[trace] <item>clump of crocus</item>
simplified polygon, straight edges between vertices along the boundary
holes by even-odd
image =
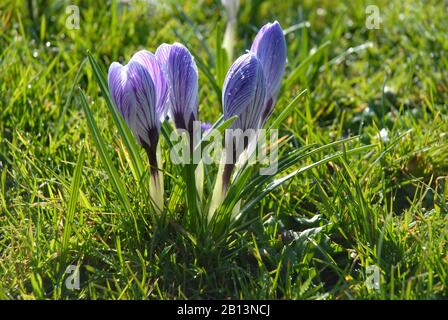
[[[148,155],[151,175],[150,196],[158,212],[163,212],[163,176],[161,172],[161,162],[159,140],[162,122],[169,116],[178,130],[185,130],[190,136],[190,151],[193,151],[193,122],[198,119],[198,71],[193,57],[186,47],[178,43],[171,44],[162,44],[157,50],[155,55],[147,51],[138,51],[125,66],[115,62],[109,67],[108,82],[111,96],[122,117]],[[273,110],[280,89],[281,79],[284,72],[286,60],[286,47],[283,32],[278,22],[266,25],[259,31],[249,52],[238,58],[230,68],[224,82],[222,101],[225,120],[237,116],[231,128],[243,132],[258,130],[263,127]],[[232,138],[231,146],[226,146],[226,158],[220,168],[220,176],[217,181],[214,193],[209,212],[209,218],[226,193],[235,166],[242,152],[257,138],[256,134],[242,140]],[[188,172],[201,173],[202,164],[198,167],[190,166]],[[186,182],[195,184],[194,175],[189,174]],[[200,195],[202,189],[199,183],[196,187]],[[207,130],[209,126],[205,126],[202,130]]]
[[[116,62],[112,63],[109,69],[108,78],[109,89],[113,100],[120,113],[128,126],[134,134],[137,140],[144,148],[148,156],[151,175],[150,196],[158,212],[162,212],[163,208],[163,176],[160,170],[160,154],[158,151],[158,146],[161,124],[166,115],[167,109],[168,85],[162,71],[161,65],[156,56],[147,51],[138,51],[131,59],[127,65],[122,65]]]

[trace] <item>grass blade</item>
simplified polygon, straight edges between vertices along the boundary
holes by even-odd
[[[270,127],[270,129],[277,128],[280,126],[280,125],[293,110],[299,100],[307,91],[307,89],[305,89],[299,93],[286,107],[280,114],[273,122]]]
[[[296,170],[291,173],[284,176],[273,181],[252,200],[247,203],[240,211],[240,215],[242,215],[250,209],[264,197],[285,182],[289,180],[299,174],[309,170],[315,167],[328,162],[345,155],[353,154],[361,152],[369,149],[374,145],[368,145],[366,146],[358,147],[345,152],[339,152],[333,155],[324,158],[307,166],[301,168]]]
[[[302,74],[310,64],[318,58],[320,57],[320,53],[321,53],[331,44],[328,40],[327,42],[323,43],[313,54],[309,55],[306,59],[302,61],[302,63],[293,70],[286,81],[284,86],[285,88],[289,88]]]
[[[62,253],[64,254],[68,248],[69,239],[71,235],[71,228],[73,221],[75,213],[76,205],[78,201],[80,187],[82,174],[82,170],[85,156],[84,152],[84,148],[82,148],[77,161],[74,172],[71,185],[70,192],[69,200],[64,224],[64,228],[62,246]]]
[[[102,137],[89,107],[85,96],[82,90],[79,88],[79,94],[81,101],[81,105],[86,115],[88,126],[95,143],[99,152],[102,161],[105,167],[107,173],[111,180],[116,191],[117,192],[121,202],[125,208],[128,213],[132,213],[131,206],[126,193],[125,189],[116,169],[113,165],[109,155],[106,148],[106,145]]]

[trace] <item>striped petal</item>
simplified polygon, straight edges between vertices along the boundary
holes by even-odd
[[[244,131],[248,129],[257,129],[260,124],[260,120],[265,101],[266,92],[266,88],[262,65],[254,53],[247,53],[238,58],[228,71],[224,84],[222,101],[224,110],[224,118],[227,119],[237,114],[238,118],[231,126],[235,129],[240,129]]]
[[[193,120],[197,119],[198,105],[198,71],[193,57],[186,47],[178,43],[171,45],[164,44],[160,46],[156,52],[156,56],[162,65],[169,88],[168,90],[169,110],[170,116],[174,121],[177,128],[184,129],[190,129],[190,125]]]
[[[140,63],[131,59],[128,65],[128,75],[135,98],[136,120],[135,133],[142,145],[150,147],[154,146],[154,142],[158,142],[158,134],[160,126],[160,120],[159,116],[156,112],[156,101],[157,103],[156,90],[153,81],[148,70]]]
[[[156,111],[162,121],[166,117],[167,110],[168,86],[163,73],[162,69],[161,64],[154,54],[145,50],[143,50],[136,53],[131,60],[140,63],[149,73],[153,82],[156,92]]]
[[[119,111],[125,121],[129,127],[133,132],[135,131],[136,117],[135,99],[128,76],[128,66],[123,66],[117,62],[113,62],[109,68],[108,77],[108,82],[110,93],[115,105]]]
[[[166,65],[168,62],[169,56],[171,49],[172,45],[171,45],[164,43],[157,48],[155,55],[158,60],[161,64],[162,66],[166,66]]]
[[[286,43],[282,28],[276,20],[274,23],[269,23],[262,27],[258,33],[251,47],[251,51],[255,53],[263,66],[267,89],[267,95],[266,104],[263,117],[265,121],[272,112],[279,92],[282,78],[285,69],[286,59]]]
[[[146,150],[154,153],[158,142],[161,122],[166,113],[166,103],[168,92],[168,86],[165,80],[160,64],[154,55],[147,51],[138,51],[131,59],[127,65],[123,66],[116,62],[112,63],[109,69],[108,78],[109,89],[113,100],[120,113],[140,144],[144,146]]]

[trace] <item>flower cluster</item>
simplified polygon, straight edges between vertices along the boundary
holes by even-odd
[[[137,52],[125,66],[115,62],[111,64],[108,74],[108,83],[112,99],[126,123],[147,153],[155,188],[161,188],[164,179],[159,172],[160,161],[157,155],[157,150],[162,122],[169,118],[177,128],[191,133],[193,129],[193,122],[198,120],[198,71],[194,58],[187,48],[181,44],[161,44],[154,54],[144,50]],[[239,57],[230,68],[226,76],[223,87],[222,100],[224,119],[238,116],[232,125],[232,129],[255,130],[262,128],[272,112],[277,99],[286,61],[286,47],[284,35],[279,23],[275,22],[264,25],[258,33],[249,52]],[[224,184],[228,184],[233,168],[233,164],[226,166]],[[163,207],[163,199],[153,199],[161,211]]]

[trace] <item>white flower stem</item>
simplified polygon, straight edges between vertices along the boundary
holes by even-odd
[[[221,159],[220,163],[215,184],[213,191],[212,198],[210,204],[208,215],[208,221],[210,222],[212,219],[217,209],[221,204],[223,200],[224,196],[223,191],[223,178],[225,163],[225,156]]]
[[[150,179],[150,195],[151,201],[154,207],[156,214],[160,215],[163,211],[164,207],[164,186],[163,173],[161,169],[162,165],[161,156],[161,150],[160,145],[158,145],[156,154],[157,160],[157,170],[151,170]]]
[[[203,197],[204,177],[204,164],[202,160],[200,160],[195,170],[195,176],[196,188],[198,193],[198,197],[201,202]]]

